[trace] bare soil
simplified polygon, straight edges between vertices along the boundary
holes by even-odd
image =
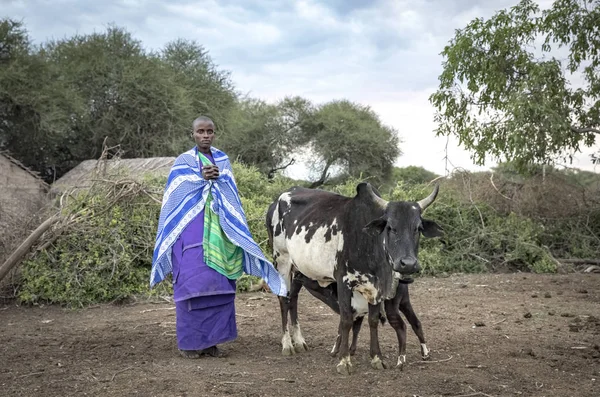
[[[256,293],[240,295],[237,301],[239,339],[221,347],[230,354],[227,358],[184,359],[176,353],[174,304],[140,302],[123,306],[106,305],[71,311],[58,307],[20,307],[14,304],[0,307],[0,395],[5,396],[205,396],[531,396],[600,396],[600,274],[543,275],[525,274],[496,274],[492,275],[460,275],[442,279],[420,278],[410,287],[412,303],[423,324],[432,357],[430,362],[421,362],[418,340],[408,329],[408,365],[403,372],[395,368],[397,349],[395,334],[387,323],[380,331],[381,345],[389,369],[378,371],[371,368],[368,353],[368,327],[365,321],[354,360],[355,372],[349,376],[337,375],[335,367],[339,360],[328,355],[336,335],[338,316],[303,290],[300,300],[300,323],[310,351],[290,357],[282,356],[279,306],[275,295]]]

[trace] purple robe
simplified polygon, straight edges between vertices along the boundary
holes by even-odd
[[[235,302],[236,282],[227,278],[206,265],[204,261],[203,239],[204,223],[204,211],[202,211],[183,231],[173,246],[172,256],[174,297],[176,308],[176,329],[178,348],[182,350],[201,350],[222,343],[233,340],[237,338],[237,331],[235,313]],[[213,157],[209,155],[209,159],[214,163]]]

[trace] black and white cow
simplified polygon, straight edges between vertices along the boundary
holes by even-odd
[[[288,298],[280,297],[283,354],[287,355],[306,350],[307,346],[301,332],[297,317],[297,302],[302,283],[293,276],[298,273],[317,282],[322,289],[333,283],[337,283],[337,298],[340,313],[339,334],[339,354],[341,359],[336,368],[339,373],[350,374],[352,367],[349,350],[349,333],[357,316],[368,314],[370,329],[370,353],[372,367],[379,369],[384,368],[378,338],[377,329],[380,318],[380,307],[383,302],[387,317],[393,327],[401,320],[397,292],[398,283],[406,276],[420,271],[417,255],[420,235],[428,237],[441,236],[441,229],[435,222],[422,218],[421,214],[435,199],[439,189],[438,184],[428,197],[418,202],[388,202],[382,199],[367,182],[357,185],[355,197],[348,197],[320,190],[295,187],[281,194],[271,205],[267,213],[266,223],[273,252],[274,264],[286,280],[290,291]],[[401,366],[404,362],[404,358],[400,353],[398,359]],[[289,330],[287,324],[288,312],[292,325]]]

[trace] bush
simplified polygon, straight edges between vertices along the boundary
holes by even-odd
[[[105,182],[95,182],[90,191],[81,191],[74,195],[63,210],[65,214],[79,214],[80,220],[61,233],[58,238],[22,265],[22,278],[17,297],[24,303],[36,303],[43,302],[64,304],[70,306],[82,306],[99,302],[123,301],[135,295],[172,295],[170,278],[149,290],[149,275],[156,234],[160,205],[156,200],[161,197],[167,177],[156,177],[146,178],[140,183],[125,179],[123,174],[115,174]],[[293,181],[277,176],[271,183],[254,168],[234,163],[234,172],[251,232],[269,259],[271,258],[264,221],[268,206],[279,193],[288,188]],[[246,291],[253,285],[259,284],[260,278],[244,275],[238,282],[238,291]]]
[[[110,181],[94,185],[91,190],[77,194],[66,206],[65,213],[76,214],[80,220],[22,265],[22,282],[19,288],[19,298],[26,303],[47,302],[78,306],[99,302],[121,301],[135,295],[171,295],[172,287],[168,279],[151,291],[148,287],[151,261],[160,206],[156,200],[161,197],[166,177],[147,178],[140,184],[124,180],[120,175]],[[508,207],[496,208],[494,200],[472,199],[480,193],[475,191],[467,194],[464,185],[452,180],[443,182],[437,200],[423,215],[439,223],[446,230],[443,238],[421,239],[420,260],[425,275],[460,272],[513,271],[556,272],[556,262],[550,253],[557,253],[564,257],[599,256],[600,211],[591,209],[577,217],[550,219],[523,215]],[[234,163],[233,167],[247,219],[254,238],[270,260],[271,256],[264,222],[267,208],[280,193],[301,183],[279,176],[270,181],[255,168]],[[431,192],[432,186],[399,181],[382,196],[389,200],[419,200]],[[354,196],[359,180],[351,179],[341,184],[324,188],[343,195]],[[245,274],[238,282],[238,291],[248,291],[260,284],[260,279]]]
[[[66,304],[70,306],[82,306],[96,302],[121,301],[138,294],[171,294],[171,286],[167,282],[152,291],[148,290],[149,274],[160,206],[145,194],[151,187],[151,183],[146,181],[146,185],[127,185],[127,189],[135,189],[115,201],[111,183],[96,185],[90,192],[79,192],[67,205],[64,212],[81,215],[81,219],[66,230],[49,246],[41,251],[33,258],[23,263],[22,280],[19,297],[22,302],[29,303],[45,302]],[[158,184],[165,181],[154,180]]]
[[[500,213],[485,203],[464,203],[460,201],[461,192],[444,183],[435,202],[426,211],[422,216],[434,220],[444,228],[445,236],[441,239],[421,239],[420,259],[424,274],[435,275],[442,272],[459,272],[474,273],[492,270],[556,271],[548,251],[541,246],[543,227],[529,218],[518,216],[514,213],[504,214]],[[393,191],[391,198],[395,200],[418,200],[429,195],[433,186],[419,185],[408,187],[399,183]]]

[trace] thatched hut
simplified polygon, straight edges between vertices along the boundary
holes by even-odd
[[[46,201],[46,194],[48,190],[48,185],[34,172],[29,169],[5,152],[0,152],[0,222],[2,222],[2,216],[21,217],[28,217],[33,213],[37,212]]]
[[[53,183],[51,190],[54,194],[72,189],[84,189],[90,187],[95,179],[101,179],[105,176],[118,174],[136,180],[140,180],[144,177],[152,175],[156,175],[167,176],[175,160],[175,157],[155,157],[153,158],[146,158],[126,159],[118,158],[106,160],[87,160],[82,162]]]
[[[47,203],[49,186],[34,172],[12,157],[6,152],[0,152],[0,265],[12,251],[41,221],[40,212]]]

